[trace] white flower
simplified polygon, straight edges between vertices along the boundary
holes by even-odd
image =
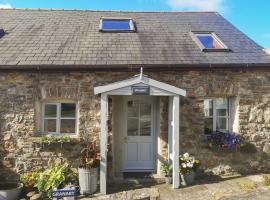
[[[193,166],[193,164],[191,163],[187,163],[187,166],[190,168],[194,167]]]
[[[182,163],[182,167],[185,168],[187,167],[185,163]]]
[[[186,159],[190,158],[189,157],[189,155],[190,154],[187,153],[183,154],[183,157]]]

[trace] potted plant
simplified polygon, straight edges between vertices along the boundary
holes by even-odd
[[[166,184],[171,184],[172,182],[172,166],[169,162],[165,162],[167,163],[164,163],[162,167],[163,169],[163,171],[165,175],[165,180]]]
[[[180,181],[183,186],[190,185],[194,183],[195,173],[195,172],[198,167],[200,163],[200,161],[195,159],[192,155],[191,157],[188,153],[184,153],[186,154],[181,155],[179,160],[180,168]]]
[[[97,191],[98,177],[98,168],[100,163],[98,147],[96,142],[95,141],[87,144],[85,148],[81,151],[82,156],[81,157],[80,163],[78,171],[79,177],[80,193],[83,194],[92,194]]]
[[[20,175],[20,179],[24,186],[23,189],[22,193],[25,195],[27,195],[29,193],[35,194],[35,186],[40,176],[41,171],[42,173],[42,169],[41,167],[37,167],[30,171]]]
[[[71,139],[69,135],[56,136],[52,135],[45,135],[43,136],[42,136],[40,140],[40,144],[41,144],[43,148],[52,147],[56,148],[58,147],[63,148],[63,146],[69,144],[71,141]]]
[[[23,187],[23,184],[21,183],[0,183],[0,199],[15,200],[19,199],[19,197]]]
[[[60,163],[52,161],[53,162],[49,162],[49,166],[45,169],[39,168],[36,169],[31,172],[28,172],[22,175],[21,176],[21,181],[27,186],[33,187],[34,191],[32,192],[36,193],[38,189],[39,194],[39,198],[45,199],[45,194],[49,198],[51,198],[51,193],[54,188],[60,189],[64,188],[68,185],[72,185],[76,186],[78,182],[77,179],[77,173],[67,163]]]

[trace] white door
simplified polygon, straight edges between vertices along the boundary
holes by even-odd
[[[132,96],[126,98],[125,103],[125,108],[124,110],[126,114],[125,120],[124,141],[124,160],[123,167],[124,171],[150,171],[154,170],[154,136],[153,132],[154,116],[154,104],[153,98],[144,96]]]

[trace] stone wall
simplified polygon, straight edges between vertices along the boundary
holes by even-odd
[[[1,162],[0,176],[10,179],[15,178],[17,173],[30,170],[36,165],[45,165],[50,158],[64,158],[76,166],[78,161],[78,157],[83,143],[88,140],[98,139],[100,130],[100,98],[93,93],[93,87],[124,79],[135,74],[132,73],[114,72],[110,73],[74,72],[58,73],[46,72],[0,72],[0,154]],[[201,160],[203,168],[212,170],[217,174],[238,172],[242,173],[253,172],[257,170],[264,171],[269,170],[270,164],[270,144],[270,101],[270,72],[262,71],[253,71],[247,72],[239,71],[222,70],[218,71],[205,71],[145,73],[155,79],[187,90],[187,98],[181,98],[181,110],[180,114],[181,120],[180,134],[181,152],[190,152]],[[202,140],[204,127],[203,120],[203,100],[208,97],[236,97],[240,100],[237,107],[239,119],[237,126],[241,135],[248,141],[256,146],[258,152],[253,154],[213,152],[206,148]],[[35,142],[40,134],[40,107],[42,102],[48,100],[73,100],[78,102],[79,110],[79,136],[74,145],[65,148],[53,150],[40,148]],[[161,127],[162,131],[167,129]]]

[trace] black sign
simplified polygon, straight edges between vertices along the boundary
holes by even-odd
[[[148,95],[150,94],[150,90],[149,86],[133,86],[132,89],[132,94],[135,95]]]
[[[51,194],[51,197],[54,198],[70,197],[75,197],[76,193],[75,189],[59,189],[57,190],[53,190]]]

